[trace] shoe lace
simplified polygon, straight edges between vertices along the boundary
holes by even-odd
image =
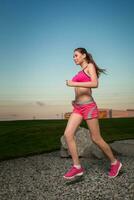
[[[114,171],[115,167],[116,166],[112,165],[110,167],[110,171]]]
[[[76,169],[73,165],[70,170],[73,171]]]
[[[67,173],[68,174],[69,173],[73,173],[75,169],[73,165]]]

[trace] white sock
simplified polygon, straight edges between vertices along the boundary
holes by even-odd
[[[115,165],[117,163],[117,159],[113,162],[110,163],[113,165]]]
[[[78,169],[82,168],[81,167],[80,163],[79,165],[75,165],[74,163],[74,167],[76,167]]]

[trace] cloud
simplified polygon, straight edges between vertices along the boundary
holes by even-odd
[[[10,114],[10,116],[15,117],[19,116],[16,114]]]
[[[45,106],[46,104],[40,101],[36,101],[36,104],[40,106]]]

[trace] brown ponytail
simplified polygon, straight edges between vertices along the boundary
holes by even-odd
[[[83,48],[79,47],[81,48],[77,48],[73,51],[78,51],[83,54],[85,53],[86,55],[86,59],[88,63],[90,63],[94,64],[96,71],[98,79],[101,73],[105,73],[106,74],[105,70],[106,72],[106,69],[102,69],[98,67],[98,66],[95,62],[91,54],[92,53],[87,52],[85,48]]]

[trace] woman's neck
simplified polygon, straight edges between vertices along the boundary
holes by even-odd
[[[81,65],[83,71],[88,65],[88,63],[83,63],[85,64]]]

